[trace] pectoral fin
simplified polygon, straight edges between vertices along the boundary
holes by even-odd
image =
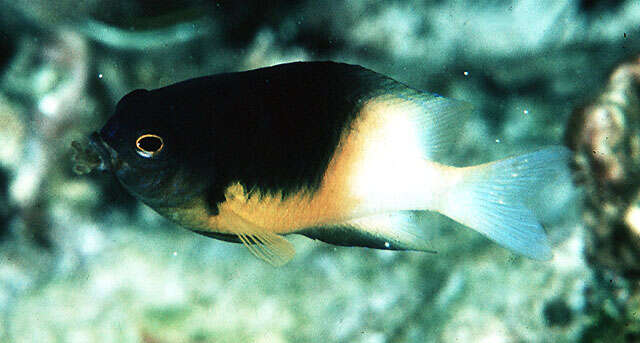
[[[259,227],[252,223],[235,214],[231,214],[227,216],[231,228],[233,226],[233,232],[237,237],[249,250],[256,257],[265,261],[274,266],[282,266],[291,260],[295,254],[295,247],[283,237],[277,234]]]
[[[257,233],[245,234],[238,234],[238,237],[253,255],[265,261],[274,266],[279,267],[289,262],[293,258],[295,251],[293,245],[281,236],[273,233],[263,232],[255,232]]]

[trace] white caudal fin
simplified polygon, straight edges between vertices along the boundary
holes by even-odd
[[[472,167],[457,169],[457,180],[446,193],[446,198],[441,202],[439,212],[479,232],[495,242],[513,251],[537,260],[548,260],[553,256],[544,230],[531,211],[524,203],[528,195],[536,191],[541,183],[551,181],[556,174],[566,166],[570,153],[565,147],[550,147],[532,153]]]

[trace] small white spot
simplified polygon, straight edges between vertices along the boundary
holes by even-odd
[[[10,187],[10,191],[11,195],[17,202],[21,204],[25,204],[29,202],[35,195],[38,188],[40,180],[40,175],[36,168],[25,168],[14,180]]]
[[[640,207],[636,206],[632,206],[627,210],[625,214],[624,219],[626,223],[632,230],[636,235],[640,236]]]
[[[174,251],[173,254],[173,256],[177,256],[177,251]]]
[[[500,143],[502,141],[500,139],[496,139],[495,141],[496,143]]]
[[[503,205],[506,203],[502,200],[504,199],[499,199],[498,203],[502,205]]]
[[[515,173],[512,173],[511,176],[514,177],[518,177],[519,174]]]
[[[81,232],[82,236],[81,251],[86,255],[92,255],[98,253],[102,249],[103,245],[103,238],[101,233],[95,227],[91,227]]]
[[[103,74],[101,72],[99,75],[98,73],[98,78],[102,79],[103,78]]]
[[[388,248],[390,247],[390,243],[389,242],[385,242],[384,245],[387,249]]]
[[[49,117],[52,117],[56,115],[58,111],[60,103],[58,99],[53,95],[47,95],[42,98],[38,104],[38,107],[40,111],[41,112]]]
[[[529,113],[529,111],[525,109],[523,112],[525,115]]]
[[[468,76],[469,74],[469,72],[468,71],[464,71],[463,75],[464,73],[464,76]]]

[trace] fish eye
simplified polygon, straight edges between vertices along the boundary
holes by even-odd
[[[159,153],[163,149],[164,145],[163,139],[159,136],[154,134],[144,134],[137,138],[136,143],[136,152],[141,156],[145,158],[150,158]]]

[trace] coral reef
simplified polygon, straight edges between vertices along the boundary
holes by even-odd
[[[630,339],[640,339],[640,318],[637,314],[639,309],[637,299],[640,294],[640,193],[640,58],[636,57],[632,61],[623,63],[615,68],[601,94],[588,104],[575,110],[570,120],[566,140],[575,152],[576,179],[586,190],[583,218],[589,233],[585,253],[589,262],[598,273],[600,282],[606,284],[608,279],[612,287],[611,291],[591,298],[594,303],[593,310],[602,317],[599,321],[608,321],[610,326],[616,326]],[[613,303],[616,311],[606,311],[605,301]]]
[[[640,275],[640,221],[637,216],[640,193],[640,58],[636,58],[632,61],[621,65],[613,71],[603,92],[591,103],[576,110],[570,120],[567,138],[569,146],[576,151],[575,160],[578,182],[584,184],[587,192],[586,201],[587,207],[584,213],[585,224],[590,228],[593,236],[586,252],[592,262],[601,267],[613,269],[624,274],[636,276]]]
[[[490,3],[396,1],[387,3],[367,0],[343,2],[290,1],[231,3],[186,0],[174,6],[153,7],[150,1],[0,1],[0,188],[0,342],[405,342],[557,342],[594,341],[619,342],[637,339],[639,304],[637,276],[637,153],[637,59],[621,65],[607,81],[608,72],[640,50],[640,6],[637,1],[589,2],[528,0]],[[364,65],[409,85],[473,103],[477,107],[448,162],[458,165],[476,164],[560,143],[565,136],[576,151],[577,190],[567,174],[538,193],[534,204],[553,245],[554,259],[545,263],[518,257],[442,217],[426,215],[422,219],[438,255],[327,246],[301,238],[292,240],[299,254],[291,264],[276,270],[250,257],[242,247],[201,237],[176,227],[127,195],[112,177],[95,173],[79,176],[73,172],[70,144],[103,125],[121,96],[135,88],[155,88],[195,76],[254,68],[287,61],[329,59]],[[583,212],[580,194],[587,200]],[[597,90],[601,95],[587,103]]]

